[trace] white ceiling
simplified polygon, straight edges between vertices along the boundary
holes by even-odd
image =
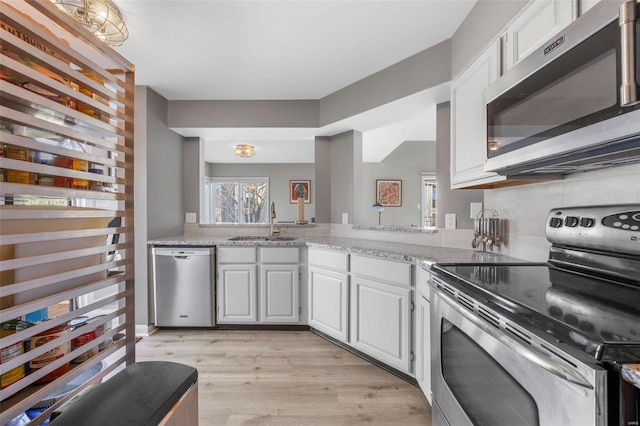
[[[115,0],[125,17],[130,35],[124,45],[115,49],[136,65],[136,84],[149,86],[168,100],[212,99],[222,100],[293,99],[319,99],[451,37],[477,0],[389,0],[381,1],[359,0],[265,0],[260,1],[224,0]],[[278,150],[278,160],[311,144],[312,137],[343,128],[347,131],[352,123],[348,120],[322,129],[304,129],[305,136],[275,129],[258,134],[256,128],[249,137],[245,129],[175,129],[184,136],[199,136],[216,145],[207,148],[207,152],[221,152],[224,145],[233,146],[237,140],[252,139],[258,152],[252,161],[265,162],[267,149]],[[357,116],[354,122],[367,122],[366,126],[350,128],[365,132],[365,152],[369,151],[366,132],[422,116],[429,121],[420,126],[427,130],[434,127],[435,114],[414,109],[422,106],[414,100],[397,101],[393,109],[396,119],[393,124],[379,111],[370,112],[375,119]],[[280,145],[288,140],[288,147],[276,146],[276,140]],[[431,93],[423,97],[440,98]],[[404,128],[403,133],[413,133]],[[382,153],[371,157],[380,158]]]

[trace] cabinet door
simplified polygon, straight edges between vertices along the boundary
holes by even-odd
[[[309,319],[309,325],[314,328],[328,335],[346,343],[348,339],[348,274],[330,271],[315,267],[309,267],[309,286],[308,291]]]
[[[300,306],[299,299],[299,267],[296,265],[262,265],[260,268],[261,272],[260,277],[260,323],[298,323]]]
[[[422,296],[418,295],[418,301],[416,340],[416,378],[418,383],[429,403],[432,403],[431,390],[431,363],[430,350],[431,344],[430,321],[430,302]]]
[[[406,373],[410,373],[411,367],[410,317],[411,295],[411,290],[391,285],[368,280],[358,277],[354,277],[351,289],[351,308],[350,312],[351,330],[350,343],[353,347],[366,353],[381,361]]]
[[[253,323],[257,322],[257,298],[256,265],[218,265],[218,272],[217,294],[218,306],[218,311],[217,315],[219,323]]]
[[[499,77],[500,51],[500,41],[496,40],[467,68],[452,82],[451,95],[451,157],[450,162],[451,188],[464,188],[504,180],[506,178],[493,173],[484,171],[484,166],[487,154],[486,139],[486,111],[483,96],[483,90]]]
[[[504,37],[505,55],[505,69],[508,70],[537,48],[541,46],[570,23],[577,17],[577,0],[537,0],[529,2],[523,11],[506,29]]]

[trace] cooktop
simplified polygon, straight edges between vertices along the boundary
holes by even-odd
[[[598,360],[622,362],[640,361],[640,282],[636,285],[587,275],[574,271],[568,271],[549,264],[445,264],[435,265],[434,269],[439,270],[489,305],[495,305],[512,316],[516,322],[527,328],[533,327],[552,336],[556,340],[587,353]]]

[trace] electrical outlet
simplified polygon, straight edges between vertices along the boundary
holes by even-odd
[[[456,229],[456,214],[445,214],[445,229]]]
[[[342,224],[348,224],[348,213],[342,213]]]
[[[196,222],[196,213],[185,213],[185,223],[191,224],[195,224]]]
[[[421,204],[419,203],[417,203],[417,209],[420,210],[421,210]]]

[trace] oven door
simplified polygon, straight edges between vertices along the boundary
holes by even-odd
[[[434,426],[488,425],[492,426],[531,425],[604,425],[606,417],[605,370],[595,366],[587,366],[579,362],[572,366],[567,360],[575,361],[572,357],[562,360],[508,336],[499,329],[486,323],[458,302],[459,298],[433,286],[431,332],[434,339],[432,346],[432,382],[434,406]]]

